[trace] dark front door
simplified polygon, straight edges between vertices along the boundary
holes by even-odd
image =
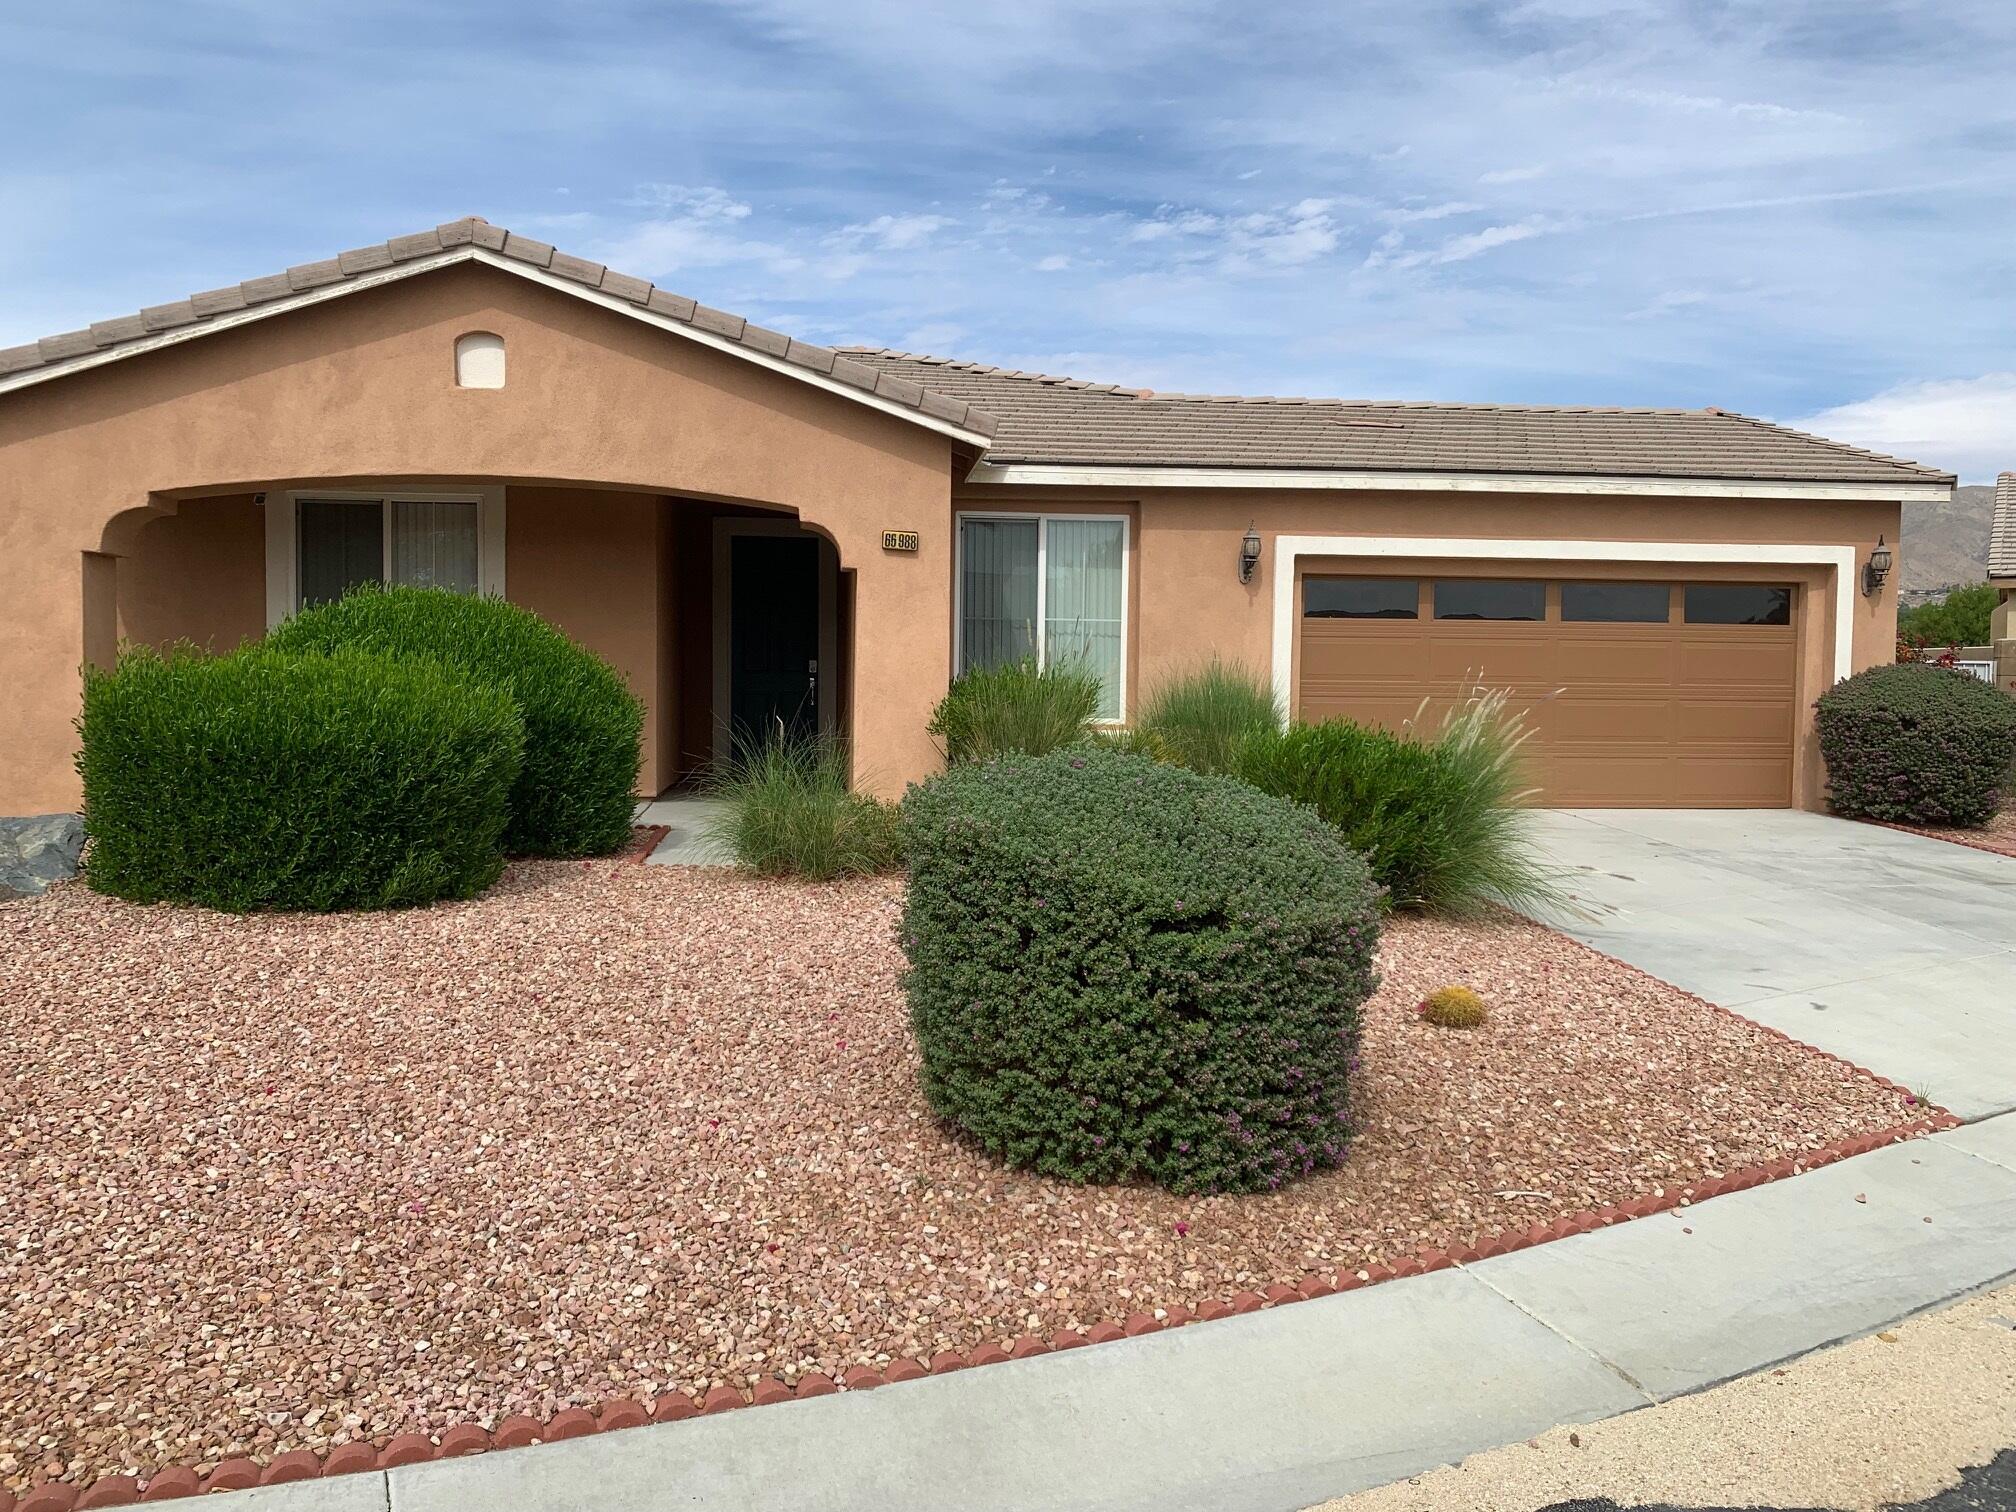
[[[737,748],[782,734],[788,739],[809,739],[819,732],[819,541],[811,537],[737,535],[730,538],[731,562],[729,677],[732,738]]]

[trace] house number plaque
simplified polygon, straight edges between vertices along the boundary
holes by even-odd
[[[919,551],[919,532],[912,530],[883,530],[882,535],[882,546],[885,551],[913,553]]]

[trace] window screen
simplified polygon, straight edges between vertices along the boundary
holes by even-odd
[[[384,547],[382,505],[375,501],[303,499],[298,508],[299,591],[302,606],[334,601],[361,584],[382,582],[384,573]]]

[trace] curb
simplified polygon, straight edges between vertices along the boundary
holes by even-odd
[[[642,1399],[616,1398],[589,1409],[566,1407],[544,1422],[518,1415],[503,1417],[490,1431],[474,1424],[455,1424],[435,1436],[399,1432],[379,1444],[358,1440],[323,1451],[300,1449],[285,1451],[263,1466],[247,1458],[228,1458],[204,1475],[194,1466],[163,1467],[143,1478],[122,1474],[101,1477],[85,1488],[47,1481],[17,1498],[0,1488],[0,1512],[78,1512],[404,1466],[779,1403],[879,1387],[1207,1322],[1465,1265],[1740,1192],[1963,1124],[1963,1120],[1866,1068],[1698,996],[1577,940],[1574,945],[1683,995],[1698,1004],[1912,1100],[1927,1116],[1826,1144],[1808,1153],[1670,1188],[1520,1229],[1506,1229],[1447,1251],[1424,1247],[1411,1256],[1352,1270],[1313,1272],[1254,1291],[1094,1323],[1086,1328],[982,1343],[964,1351],[946,1350],[926,1360],[899,1357],[880,1369],[850,1366],[837,1381],[816,1371],[789,1382],[769,1376],[747,1391],[717,1383],[697,1398],[677,1391]],[[639,825],[641,851],[619,859],[641,864],[667,828]]]

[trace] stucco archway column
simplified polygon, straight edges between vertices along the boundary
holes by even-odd
[[[851,737],[855,786],[882,798],[899,799],[906,785],[939,770],[941,756],[926,727],[948,684],[953,549],[949,521],[921,527],[913,520],[822,519],[817,510],[806,510],[801,522],[828,535],[838,547],[842,569],[854,572]],[[917,552],[891,552],[881,549],[882,528],[919,529]]]

